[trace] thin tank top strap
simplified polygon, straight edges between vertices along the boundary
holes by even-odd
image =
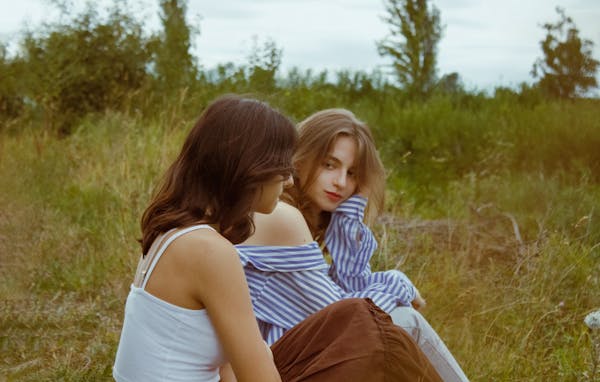
[[[163,253],[174,240],[183,235],[192,231],[205,228],[215,231],[217,231],[209,225],[205,224],[201,224],[187,227],[182,229],[173,229],[154,240],[156,241],[161,240],[161,242],[156,249],[156,253],[154,254],[149,266],[143,273],[143,278],[140,287],[144,289],[151,274]],[[163,240],[163,238],[168,236],[167,240]]]

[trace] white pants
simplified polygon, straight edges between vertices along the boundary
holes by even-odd
[[[418,311],[411,307],[398,306],[390,314],[393,322],[402,328],[410,334],[420,347],[440,376],[444,382],[450,382],[459,381],[463,382],[468,381],[468,379],[444,343],[439,336],[422,315]]]

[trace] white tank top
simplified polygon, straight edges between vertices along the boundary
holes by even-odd
[[[211,381],[219,381],[219,366],[225,363],[222,349],[213,326],[205,309],[197,310],[188,309],[174,305],[158,298],[145,291],[146,283],[159,259],[171,242],[180,236],[191,231],[203,228],[213,229],[206,225],[197,225],[175,232],[160,247],[152,260],[140,287],[132,285],[126,301],[124,323],[113,369],[113,377],[119,382]],[[164,235],[156,238],[155,243],[159,243]]]

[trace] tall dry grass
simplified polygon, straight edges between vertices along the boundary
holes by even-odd
[[[375,269],[399,268],[408,273],[429,303],[424,314],[439,332],[473,381],[590,381],[590,340],[582,321],[586,313],[600,306],[600,187],[584,165],[579,173],[560,171],[549,174],[542,171],[506,166],[491,167],[477,166],[427,186],[425,172],[420,179],[410,179],[387,147],[386,162],[391,171],[387,213],[375,227],[381,245],[372,262]],[[109,379],[121,325],[124,303],[139,252],[139,219],[158,177],[175,155],[187,131],[189,121],[178,119],[175,113],[165,111],[148,121],[135,116],[112,114],[85,120],[70,137],[58,138],[32,127],[24,127],[20,133],[0,133],[0,378],[9,381],[93,381]],[[463,116],[443,105],[434,106],[447,113],[456,113],[449,121],[485,120],[484,116]],[[385,130],[390,142],[401,141],[393,130]],[[583,128],[591,132],[595,122],[586,121]],[[430,167],[430,178],[440,172]],[[389,115],[401,122],[406,116]]]

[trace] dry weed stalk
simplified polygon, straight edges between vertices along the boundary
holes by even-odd
[[[518,273],[521,267],[528,266],[529,260],[538,253],[539,241],[542,240],[542,235],[533,242],[527,242],[523,239],[519,225],[513,214],[501,211],[491,204],[487,204],[476,208],[472,206],[470,219],[461,220],[443,219],[433,220],[426,220],[416,219],[404,220],[393,215],[384,215],[379,218],[378,223],[383,226],[386,233],[391,228],[406,248],[408,252],[419,251],[423,245],[430,245],[435,251],[449,251],[466,253],[478,265],[482,260],[492,257],[496,259],[515,261],[515,273]]]

